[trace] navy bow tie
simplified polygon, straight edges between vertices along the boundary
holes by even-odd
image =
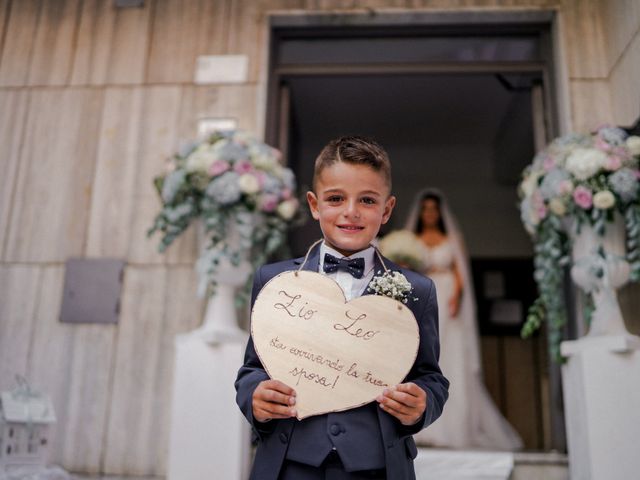
[[[337,258],[329,253],[325,253],[323,268],[325,273],[330,273],[335,272],[338,270],[344,270],[350,273],[354,277],[358,279],[363,278],[365,262],[364,258],[356,258],[352,259],[344,258]]]

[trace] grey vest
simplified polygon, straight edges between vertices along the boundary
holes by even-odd
[[[376,469],[385,467],[384,450],[379,422],[376,410],[378,406],[377,402],[373,402],[364,406],[349,411],[326,414],[305,419],[296,423],[292,432],[286,459],[314,466],[319,466],[334,447],[339,455],[347,471]]]

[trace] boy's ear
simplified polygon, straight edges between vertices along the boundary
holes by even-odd
[[[386,200],[381,224],[386,224],[388,221],[395,206],[396,202],[396,197],[392,195],[390,195]]]
[[[314,192],[310,191],[308,191],[306,195],[307,201],[312,215],[315,220],[319,220],[318,200],[317,197]]]

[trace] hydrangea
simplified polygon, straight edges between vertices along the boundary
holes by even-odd
[[[240,144],[234,142],[230,139],[216,143],[220,144],[213,147],[218,157],[226,160],[232,162],[236,162],[242,160],[247,160],[248,153],[245,147]]]
[[[263,191],[271,193],[275,193],[279,192],[282,188],[282,184],[279,179],[271,175],[267,174],[264,179],[263,186]]]
[[[570,175],[567,171],[556,168],[548,172],[544,177],[539,188],[542,197],[546,200],[562,195],[564,182],[570,179]]]
[[[637,197],[639,185],[638,180],[637,171],[634,171],[628,168],[622,168],[610,176],[608,182],[613,191],[625,202],[628,202]]]
[[[628,135],[625,131],[617,127],[605,126],[598,131],[598,135],[608,144],[612,146],[619,146],[624,145],[626,139]]]
[[[242,193],[238,182],[239,176],[236,172],[228,171],[211,181],[205,192],[207,196],[211,197],[215,201],[223,205],[231,204],[239,200]]]
[[[179,169],[181,170],[175,170],[169,173],[166,177],[164,182],[162,186],[161,199],[166,203],[171,203],[182,186],[185,180],[186,174],[185,170]]]
[[[290,190],[294,190],[296,186],[295,176],[293,172],[289,169],[281,169],[280,174],[283,183],[285,187],[286,188]]]
[[[177,155],[182,158],[186,158],[187,157],[198,147],[198,142],[188,141],[186,142],[182,142],[179,147]]]

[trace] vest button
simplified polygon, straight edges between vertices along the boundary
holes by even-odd
[[[288,440],[288,437],[286,433],[280,433],[279,438],[282,443],[286,444]]]
[[[330,427],[330,433],[335,436],[339,435],[341,432],[341,428],[339,424],[332,424]]]

